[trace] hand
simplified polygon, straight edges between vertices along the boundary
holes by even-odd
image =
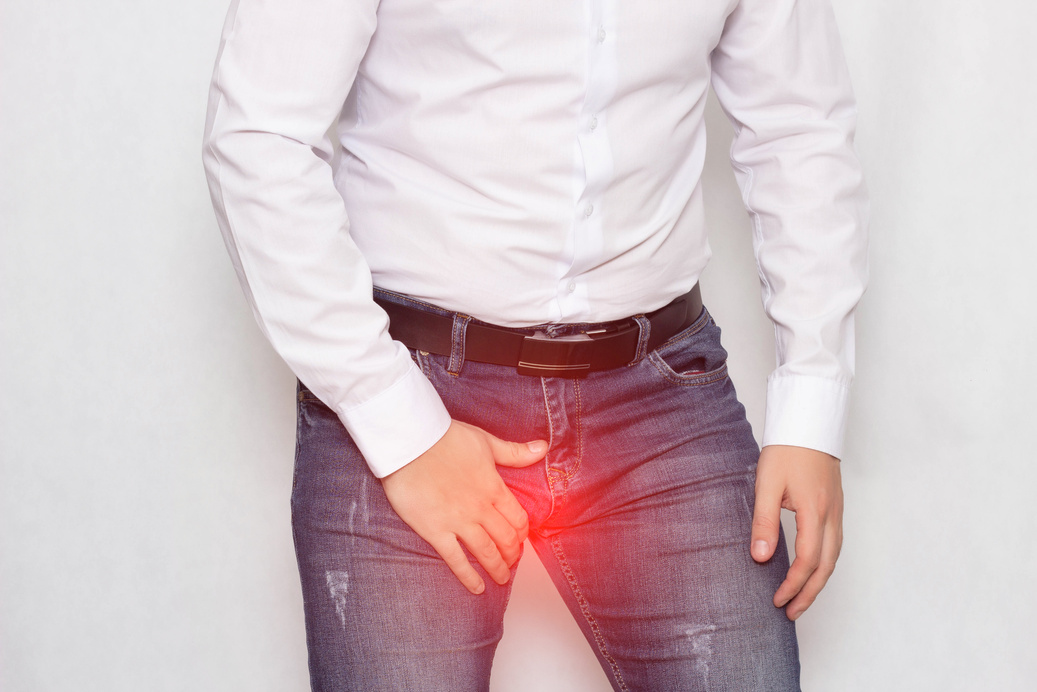
[[[762,449],[757,470],[756,495],[751,542],[751,555],[758,562],[769,561],[777,545],[781,507],[796,512],[795,558],[783,582],[775,593],[773,601],[776,607],[786,606],[786,616],[794,621],[812,604],[832,573],[841,548],[843,500],[839,460],[825,453],[801,447],[772,445]]]
[[[548,442],[541,440],[523,444],[503,441],[476,427],[453,420],[447,433],[431,448],[412,462],[381,480],[390,503],[399,516],[440,555],[463,585],[475,595],[485,591],[484,581],[468,561],[458,541],[462,542],[495,581],[503,586],[510,577],[510,567],[519,557],[521,546],[528,533],[528,516],[504,482],[494,466],[526,467],[542,459],[547,452]]]

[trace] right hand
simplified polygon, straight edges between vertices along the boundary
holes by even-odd
[[[441,556],[462,584],[474,594],[480,594],[486,589],[483,580],[467,559],[458,541],[463,543],[497,584],[505,585],[510,577],[510,567],[519,558],[521,546],[528,533],[528,519],[525,511],[505,484],[494,466],[525,467],[541,460],[547,452],[548,442],[540,440],[523,444],[501,440],[477,427],[453,420],[447,433],[430,449],[410,463],[381,480],[389,502],[400,517]]]

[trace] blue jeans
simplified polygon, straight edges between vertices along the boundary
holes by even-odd
[[[515,368],[462,361],[458,342],[452,358],[413,351],[414,359],[439,392],[453,418],[474,424],[505,440],[549,439],[550,449],[545,461],[524,469],[498,468],[530,518],[529,538],[616,690],[799,690],[799,662],[794,626],[770,601],[789,565],[783,536],[770,563],[756,564],[748,553],[758,448],[727,373],[719,329],[705,310],[691,326],[630,366],[590,374],[584,379],[540,378],[516,374]],[[298,444],[292,502],[294,535],[303,589],[312,687],[316,691],[428,690],[432,692],[486,690],[512,584],[499,586],[470,558],[486,581],[486,592],[477,596],[467,592],[435,552],[395,514],[376,479],[333,412],[301,385],[298,394]],[[558,336],[579,327],[557,328]]]

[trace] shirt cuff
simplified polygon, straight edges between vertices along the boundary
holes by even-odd
[[[434,387],[416,366],[412,365],[406,374],[388,389],[362,404],[338,413],[340,418],[376,477],[382,478],[405,466],[426,451],[444,436],[451,422],[451,418]]]
[[[763,445],[786,445],[803,447],[824,452],[838,458],[842,457],[849,399],[849,387],[839,382],[819,377],[799,375],[772,376],[769,380],[763,441]]]

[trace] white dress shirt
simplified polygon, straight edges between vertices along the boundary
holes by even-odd
[[[204,159],[218,220],[249,302],[265,335],[299,378],[339,416],[377,476],[385,476],[422,454],[444,434],[450,419],[442,403],[403,346],[389,338],[385,313],[371,301],[372,284],[504,326],[614,320],[660,307],[695,285],[709,258],[700,181],[707,146],[703,111],[711,84],[737,132],[730,154],[752,223],[765,310],[775,324],[778,366],[769,380],[764,444],[802,445],[839,456],[853,367],[853,314],[866,278],[865,190],[853,146],[855,106],[829,0],[578,0],[308,0],[234,0],[224,30],[210,93]]]

